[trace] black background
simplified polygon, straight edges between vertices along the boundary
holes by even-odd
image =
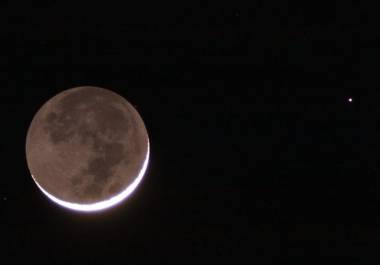
[[[119,5],[107,2],[75,5],[54,1],[38,4],[32,1],[27,4],[13,1],[1,4],[0,17],[1,142],[0,217],[1,260],[18,261],[81,264],[105,263],[198,264],[324,264],[328,261],[349,264],[375,264],[374,258],[379,246],[378,180],[379,176],[379,76],[378,72],[379,46],[375,8],[345,1],[333,2],[326,6],[305,2],[302,6],[284,1],[274,4],[263,1],[253,1],[250,6],[183,2],[167,5],[159,1]],[[62,208],[49,201],[36,187],[27,169],[24,150],[26,133],[32,117],[44,102],[62,90],[81,85],[93,85],[111,89],[127,98],[137,109],[145,121],[151,140],[151,156],[148,171],[135,193],[125,203],[106,211],[93,214],[79,214]]]

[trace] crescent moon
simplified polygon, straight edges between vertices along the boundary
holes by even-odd
[[[26,153],[27,163],[33,179],[39,189],[51,200],[59,205],[72,210],[87,212],[98,211],[112,207],[120,203],[133,193],[143,178],[148,166],[150,151],[149,138],[143,121],[139,114],[127,100],[112,91],[102,88],[89,86],[68,89],[58,94],[46,102],[35,115],[29,127],[26,140]]]

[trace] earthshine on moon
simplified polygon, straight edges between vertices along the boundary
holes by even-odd
[[[74,210],[91,212],[104,209],[114,206],[129,196],[140,183],[147,168],[149,157],[149,138],[143,120],[131,104],[121,96],[107,89],[89,86],[67,89],[47,101],[39,110],[34,117],[27,132],[26,145],[26,156],[28,167],[35,182],[41,191],[54,202],[64,207]]]

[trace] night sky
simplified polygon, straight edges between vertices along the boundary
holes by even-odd
[[[51,264],[227,264],[325,264],[329,261],[338,264],[377,264],[375,259],[379,244],[379,180],[380,175],[379,36],[375,8],[342,1],[334,2],[327,6],[305,3],[298,5],[282,1],[276,5],[263,1],[252,1],[251,6],[178,2],[167,6],[160,1],[118,5],[109,2],[69,5],[63,1],[40,4],[31,1],[25,4],[14,1],[0,4],[0,117],[2,121],[0,149],[2,172],[0,180],[0,255],[2,264],[24,260],[24,264],[41,261]],[[151,154],[148,170],[142,182],[132,196],[122,204],[106,211],[93,214],[82,214],[64,209],[50,201],[38,190],[28,171],[25,155],[25,140],[28,127],[36,111],[50,98],[63,90],[80,85],[100,86],[115,91],[132,103],[142,116],[150,136]]]

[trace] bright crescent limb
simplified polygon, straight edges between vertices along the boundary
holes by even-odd
[[[128,197],[136,188],[141,181],[146,171],[148,165],[150,150],[149,141],[148,139],[147,147],[147,151],[145,159],[142,167],[137,177],[125,190],[111,198],[103,201],[91,204],[81,204],[73,203],[61,200],[54,196],[49,193],[41,187],[35,179],[33,175],[32,176],[35,182],[41,191],[50,199],[59,205],[69,209],[78,211],[89,212],[97,211],[109,208],[119,203]]]

